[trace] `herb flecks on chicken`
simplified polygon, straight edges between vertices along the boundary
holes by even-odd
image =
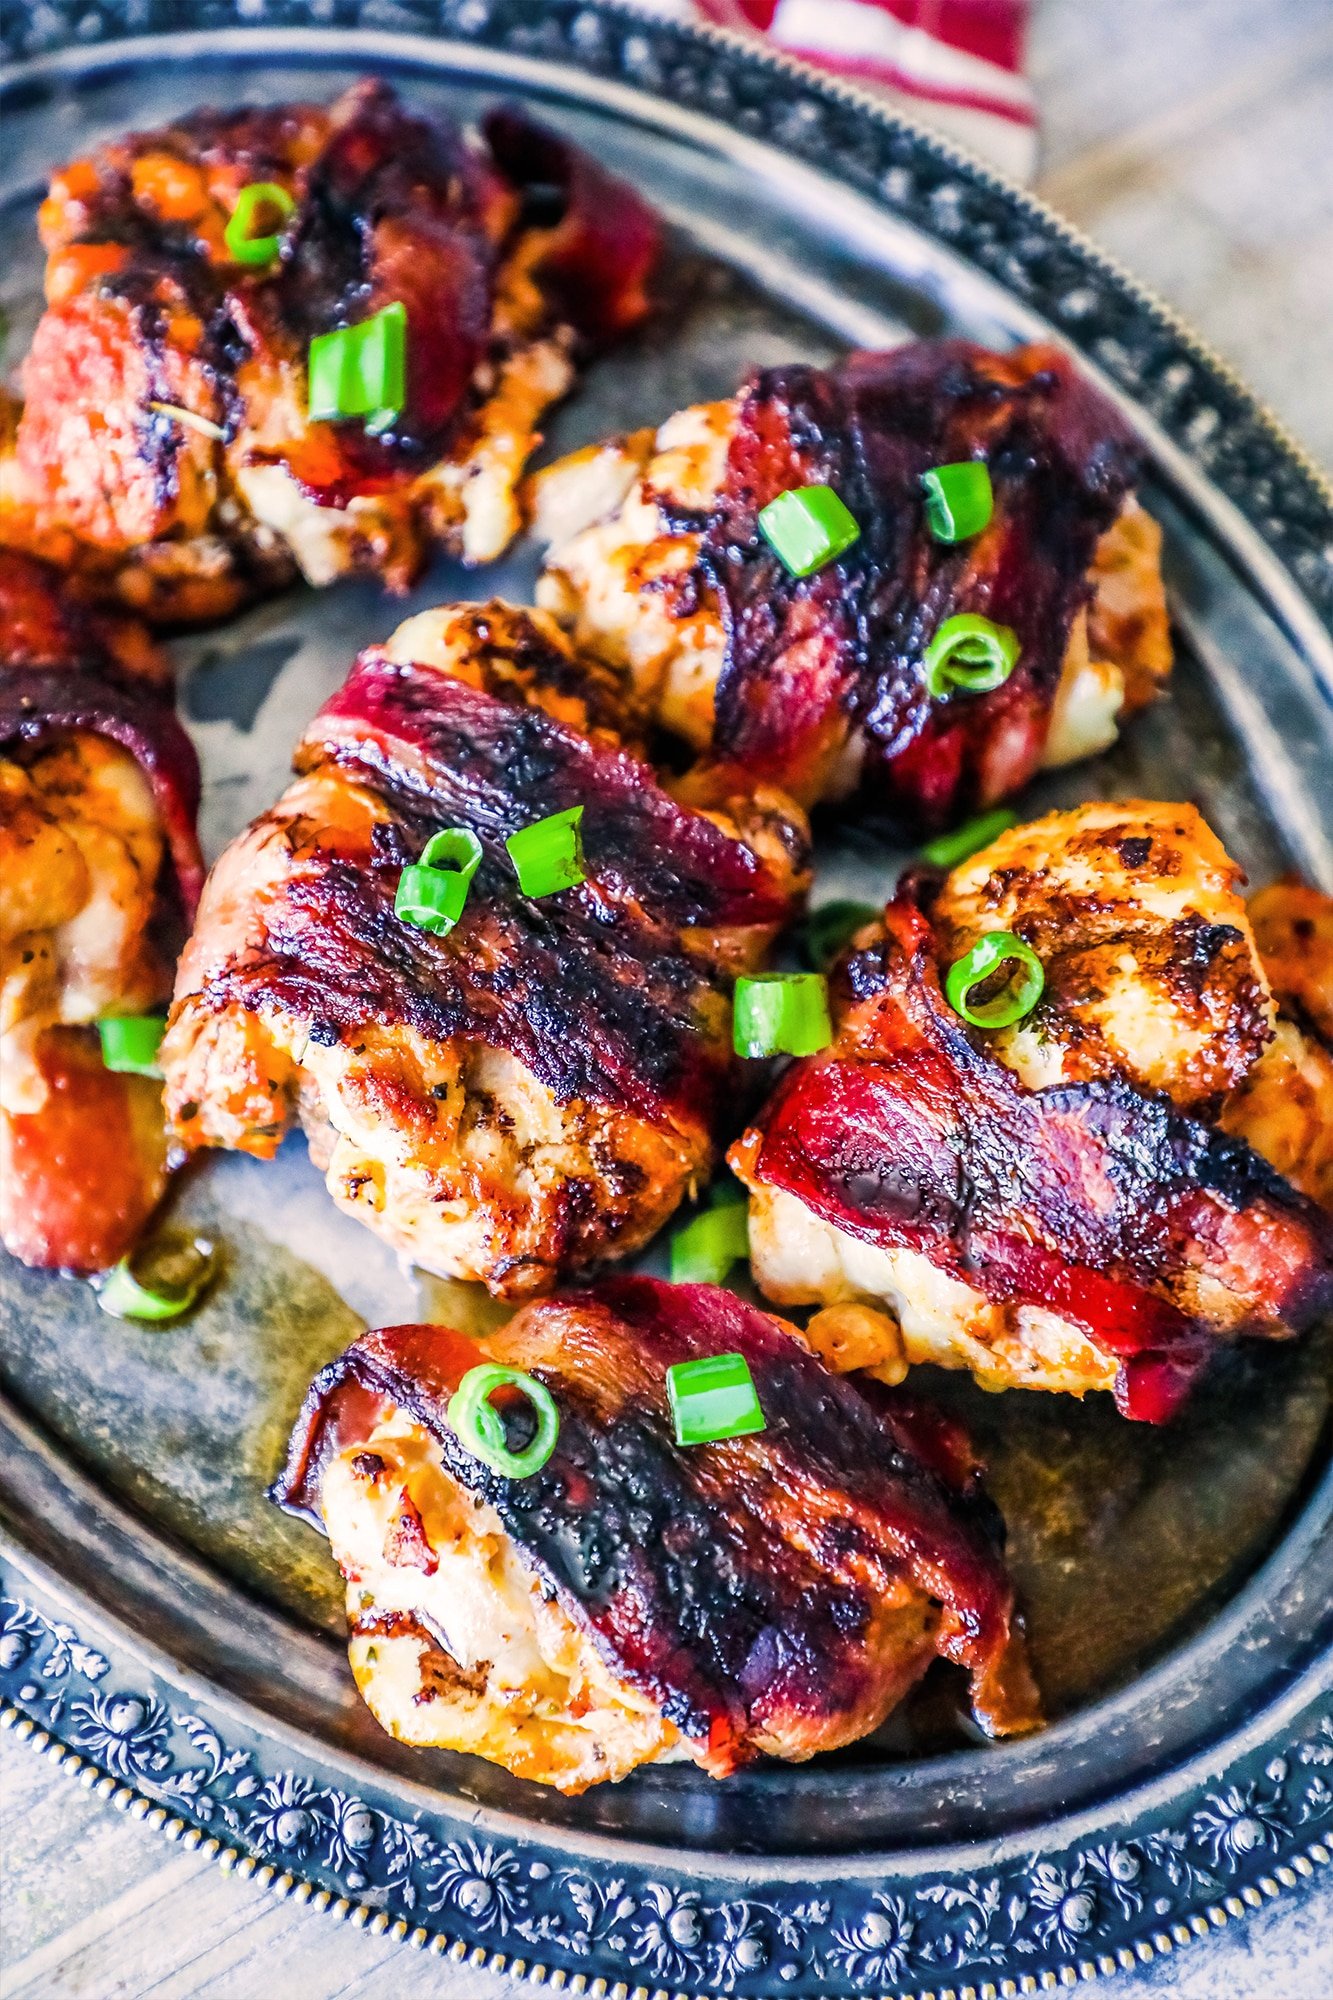
[[[336,1201],[427,1267],[513,1297],[550,1288],[559,1275],[634,1253],[710,1171],[716,1126],[735,1077],[730,1018],[730,979],[761,959],[805,887],[807,834],[800,814],[778,795],[747,795],[707,813],[676,802],[639,755],[615,677],[577,661],[556,627],[536,615],[496,604],[423,613],[360,660],[298,746],[296,784],[222,856],[182,963],[163,1057],[175,1130],[188,1146],[221,1145],[269,1156],[297,1113]],[[397,884],[438,829],[470,830],[483,850],[456,927],[438,936],[394,915]],[[537,900],[523,894],[505,841],[533,821],[581,807],[584,880]]]
[[[525,1778],[575,1792],[656,1760],[688,1758],[719,1778],[763,1754],[801,1761],[874,1730],[938,1654],[968,1671],[976,1719],[993,1735],[1030,1730],[1039,1718],[1006,1576],[965,1439],[873,1384],[863,1389],[829,1374],[791,1328],[720,1290],[633,1278],[527,1308],[481,1344],[434,1325],[368,1333],[315,1379],[274,1497],[324,1526],[347,1581],[353,1672],[380,1723],[406,1741],[475,1752]],[[537,1376],[553,1396],[561,1424],[553,1454],[534,1476],[514,1481],[489,1472],[448,1425],[448,1399],[479,1355]],[[765,1431],[694,1448],[675,1443],[665,1384],[669,1366],[719,1352],[743,1354],[768,1422]]]
[[[57,172],[41,211],[48,304],[22,371],[25,402],[12,451],[0,458],[0,537],[96,576],[145,616],[173,620],[217,617],[299,571],[316,584],[349,572],[376,574],[402,589],[436,546],[478,563],[499,554],[519,525],[514,490],[544,410],[570,387],[580,354],[642,318],[659,245],[656,220],[634,193],[554,135],[513,112],[495,112],[475,141],[441,117],[412,117],[384,83],[365,82],[327,108],[305,103],[196,113],[175,125],[115,141]],[[405,312],[405,400],[380,426],[359,415],[316,423],[307,414],[311,341],[363,322],[388,307]],[[276,188],[284,201],[270,263],[238,263],[227,237],[244,189]]]
[[[1264,1159],[1261,1127],[1235,1108],[1270,1058],[1275,1009],[1231,861],[1193,808],[1132,802],[1090,805],[1012,829],[944,880],[909,876],[887,908],[879,937],[852,953],[841,972],[836,1042],[828,1054],[794,1065],[730,1158],[752,1192],[751,1241],[756,1279],[778,1302],[875,1306],[851,1323],[817,1314],[810,1335],[843,1368],[869,1367],[895,1379],[923,1359],[970,1369],[987,1388],[1113,1389],[1124,1413],[1152,1421],[1168,1417],[1222,1339],[1290,1336],[1333,1302],[1333,1221]],[[970,1027],[945,1000],[943,973],[983,932],[1021,935],[1046,968],[1042,998],[1022,1020],[994,1032]]]

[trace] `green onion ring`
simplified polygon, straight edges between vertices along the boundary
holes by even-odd
[[[467,1450],[497,1473],[512,1479],[525,1478],[537,1472],[552,1455],[559,1432],[559,1417],[553,1397],[543,1383],[528,1373],[496,1364],[483,1364],[468,1370],[447,1407],[447,1421]],[[503,1418],[488,1399],[501,1387],[513,1387],[525,1393],[537,1416],[537,1431],[531,1443],[518,1454],[508,1448]]]
[[[173,1233],[143,1244],[105,1274],[95,1287],[100,1308],[115,1318],[161,1323],[179,1318],[193,1306],[215,1274],[218,1260],[214,1244],[204,1237],[182,1237]]]
[[[958,693],[979,694],[994,691],[1010,677],[1019,658],[1020,644],[1015,632],[978,614],[964,613],[944,619],[925,650],[923,664],[926,693],[934,700]]]
[[[284,225],[296,210],[296,202],[286,188],[276,183],[251,183],[240,190],[235,207],[224,232],[224,242],[230,257],[236,262],[252,266],[260,266],[272,262],[280,251],[282,239],[280,231],[258,235],[252,233],[256,215],[264,208],[275,211]]]
[[[1030,1013],[1039,1001],[1045,985],[1045,974],[1040,958],[1022,938],[1010,931],[994,931],[983,934],[968,952],[950,966],[945,978],[945,992],[951,1008],[970,1024],[983,1029],[997,1029],[1010,1026]],[[1008,962],[1019,968],[993,998],[974,1007],[969,1000],[970,992]]]

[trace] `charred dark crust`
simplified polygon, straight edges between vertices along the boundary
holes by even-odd
[[[794,1065],[764,1113],[756,1169],[759,1180],[792,1193],[834,1226],[882,1246],[914,1248],[995,1300],[1048,1307],[1080,1327],[1121,1364],[1117,1394],[1125,1413],[1156,1420],[1170,1414],[1216,1340],[1188,1301],[1201,1281],[1216,1281],[1239,1311],[1233,1331],[1275,1336],[1299,1330],[1333,1301],[1333,1222],[1244,1143],[1174,1110],[1168,1100],[1117,1077],[1029,1091],[948,1008],[939,989],[933,936],[919,900],[929,885],[909,877],[887,912],[884,939],[850,958],[844,977],[849,996],[878,1006],[871,1046]]]
[[[1035,348],[1002,358],[964,341],[918,342],[888,354],[855,356],[835,370],[791,365],[757,374],[742,393],[721,497],[704,527],[697,568],[721,604],[728,650],[718,687],[713,750],[718,759],[776,779],[802,770],[857,725],[872,749],[863,791],[888,789],[894,813],[938,821],[997,789],[1013,790],[1039,763],[1072,623],[1089,596],[1088,572],[1098,538],[1114,520],[1138,473],[1137,451],[1115,414],[1055,350]],[[843,557],[804,580],[792,577],[758,532],[757,513],[783,490],[809,484],[832,485],[860,524],[861,538]],[[1010,680],[990,694],[940,701],[925,691],[925,646],[945,617],[974,610],[1016,631],[1022,649]],[[925,523],[920,475],[940,464],[982,457],[989,463],[995,495],[993,524],[980,536],[958,546],[934,542]],[[1003,773],[990,755],[1000,741],[1006,746]],[[681,531],[699,531],[698,518],[681,516]]]
[[[493,1476],[462,1447],[445,1419],[446,1386],[412,1363],[412,1342],[432,1338],[429,1329],[402,1329],[358,1342],[316,1379],[294,1433],[288,1467],[272,1491],[279,1504],[317,1520],[320,1482],[341,1397],[348,1392],[404,1410],[432,1433],[451,1477],[493,1507],[524,1563],[545,1581],[620,1677],[651,1696],[664,1716],[725,1766],[744,1760],[765,1725],[800,1716],[812,1722],[866,1708],[876,1664],[870,1639],[878,1600],[895,1581],[910,1582],[943,1611],[938,1648],[980,1677],[995,1671],[1011,1645],[1012,1595],[997,1550],[974,1510],[913,1451],[911,1413],[896,1421],[888,1396],[873,1404],[849,1380],[837,1378],[776,1322],[719,1290],[627,1278],[550,1309],[584,1314],[601,1361],[594,1383],[552,1366],[534,1366],[557,1400],[562,1425],[555,1452],[540,1473],[519,1482]],[[673,1442],[661,1383],[671,1363],[722,1350],[745,1354],[766,1416],[766,1431],[737,1450],[684,1451]],[[632,1382],[626,1388],[621,1344],[633,1351]]]

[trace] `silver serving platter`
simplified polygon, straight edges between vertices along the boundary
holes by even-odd
[[[1292,1888],[1329,1858],[1333,1829],[1333,1340],[1235,1356],[1166,1434],[1052,1397],[987,1398],[955,1377],[930,1384],[974,1425],[990,1458],[1054,1724],[1036,1740],[992,1748],[966,1739],[947,1690],[930,1691],[867,1746],[802,1768],[768,1766],[721,1785],[676,1767],[565,1801],[470,1759],[408,1751],[381,1734],[355,1697],[343,1654],[337,1584],[323,1543],[262,1501],[306,1379],[359,1328],[468,1306],[429,1290],[330,1205],[300,1143],[271,1166],[220,1156],[184,1177],[174,1209],[224,1244],[224,1278],[192,1320],[164,1333],[108,1320],[86,1287],[4,1265],[0,1277],[0,1716],[138,1814],[277,1888],[430,1949],[581,1993],[814,1994],[1026,1992],[1162,1954]],[[728,392],[747,366],[955,329],[998,345],[1051,336],[1074,348],[1144,437],[1182,655],[1172,693],[1111,756],[1033,789],[1033,808],[1096,794],[1194,797],[1258,882],[1290,865],[1333,888],[1333,499],[1313,468],[1186,330],[1036,203],[853,92],[719,34],[671,27],[629,10],[521,0],[64,0],[32,7],[0,4],[0,283],[12,366],[25,347],[41,288],[33,210],[50,166],[102,137],[210,101],[329,95],[370,68],[463,117],[502,95],[525,100],[650,192],[673,226],[669,310],[645,339],[600,363],[551,428],[550,450],[658,419],[689,399]],[[354,654],[411,608],[454,597],[529,596],[537,555],[523,547],[487,573],[439,566],[404,607],[363,586],[294,595],[177,645],[182,707],[205,764],[204,840],[211,856],[283,787],[292,741]],[[828,836],[819,893],[882,894],[900,858]]]

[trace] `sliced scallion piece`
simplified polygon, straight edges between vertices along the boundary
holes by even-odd
[[[762,1432],[767,1426],[747,1360],[737,1352],[674,1363],[667,1371],[667,1393],[678,1446],[692,1446]]]
[[[511,834],[505,843],[523,895],[538,899],[578,885],[587,878],[581,835],[581,825],[584,808],[580,805],[546,817]]]
[[[1016,632],[976,613],[955,614],[942,622],[926,649],[923,660],[926,692],[936,699],[955,693],[976,694],[993,691],[1009,678],[1018,660],[1020,648]]]
[[[671,1277],[673,1282],[723,1283],[735,1263],[749,1256],[748,1202],[743,1196],[726,1198],[696,1216],[673,1236],[671,1244]]]
[[[104,1016],[97,1024],[104,1066],[111,1071],[161,1078],[162,1072],[157,1061],[158,1050],[166,1028],[165,1016]]]
[[[250,266],[262,266],[270,263],[278,256],[281,246],[281,227],[295,211],[297,205],[290,193],[280,183],[251,183],[240,190],[235,207],[224,232],[224,242],[229,255],[235,262]],[[276,215],[279,221],[279,230],[256,234],[256,221],[264,210]]]
[[[100,1309],[115,1317],[159,1323],[179,1318],[192,1307],[214,1275],[217,1262],[215,1246],[206,1238],[168,1234],[140,1246],[105,1275],[96,1287]]]
[[[497,1364],[482,1364],[467,1371],[448,1406],[447,1421],[467,1450],[495,1471],[511,1479],[526,1478],[540,1469],[549,1459],[559,1434],[559,1418],[554,1400],[544,1384],[528,1373]],[[534,1413],[536,1426],[532,1441],[518,1453],[509,1449],[504,1420],[489,1398],[503,1387],[522,1391]]]
[[[739,977],[735,988],[733,1038],[735,1052],[742,1057],[759,1058],[780,1054],[799,1056],[815,1053],[833,1041],[825,976],[814,973],[780,973]]]
[[[790,573],[797,578],[809,576],[843,553],[859,539],[861,531],[858,522],[837,493],[826,485],[816,484],[783,492],[759,511],[758,524],[761,533]]]
[[[983,461],[963,461],[936,467],[922,475],[927,525],[934,540],[952,545],[975,536],[989,524],[993,513],[993,492],[989,469]]]
[[[314,337],[310,345],[308,367],[308,413],[312,421],[330,421],[361,416],[372,433],[387,429],[401,412],[406,398],[406,308],[396,301],[364,321]]]
[[[836,900],[822,905],[809,913],[802,925],[798,940],[801,953],[812,970],[821,971],[840,955],[857,931],[881,914],[880,907],[852,900]]]
[[[997,808],[968,821],[956,829],[936,837],[920,849],[919,858],[929,866],[944,869],[951,869],[985,848],[1004,831],[1017,824],[1017,814],[1006,808]]]
[[[1040,959],[1024,939],[1007,930],[984,933],[966,954],[949,967],[945,981],[945,994],[953,1010],[972,1025],[985,1029],[998,1029],[1014,1024],[1035,1009],[1045,986],[1045,973]],[[970,995],[1008,965],[1014,968],[999,988],[983,1001],[973,1002]]]
[[[427,842],[418,862],[403,868],[395,893],[394,912],[401,920],[437,935],[445,935],[454,928],[461,917],[471,882],[482,859],[482,848],[475,834],[463,827],[438,830]]]

